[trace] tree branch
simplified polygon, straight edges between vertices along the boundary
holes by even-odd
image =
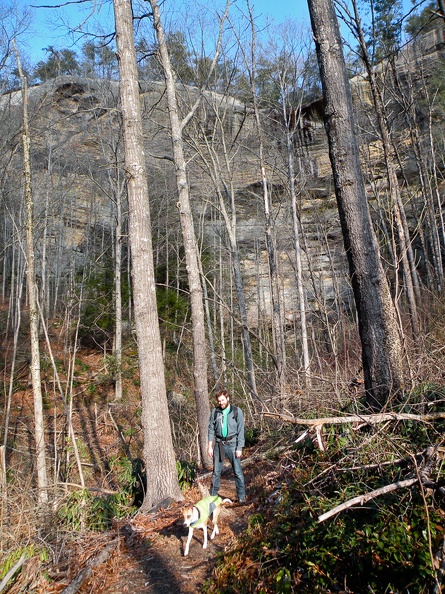
[[[5,576],[0,584],[0,592],[2,592],[8,584],[8,583],[22,566],[24,563],[26,559],[26,555],[24,553],[20,558],[9,571]]]
[[[108,544],[99,554],[88,562],[87,566],[80,571],[75,578],[62,592],[62,594],[75,594],[80,588],[85,580],[87,580],[91,575],[94,568],[100,565],[108,559],[112,553],[119,539],[115,539]]]
[[[396,490],[400,488],[408,487],[418,482],[418,477],[396,482],[372,491],[366,494],[355,497],[339,505],[318,517],[318,523],[320,523],[344,510],[359,504],[361,505],[379,496]]]
[[[417,477],[399,481],[372,491],[366,494],[355,497],[339,505],[318,517],[318,524],[342,511],[358,504],[362,505],[368,501],[382,495],[404,487],[409,487],[420,481],[422,485],[432,488],[438,488],[437,484],[431,481],[429,475],[433,467],[436,455],[439,449],[439,444],[428,447],[422,454],[422,463],[417,473]]]
[[[331,417],[315,419],[306,419],[294,417],[277,413],[261,413],[266,417],[277,418],[292,424],[317,427],[326,424],[364,423],[372,425],[388,421],[398,421],[409,420],[419,422],[425,422],[445,418],[445,412],[432,413],[423,415],[419,415],[407,413],[384,413],[364,415],[353,415],[342,417]]]

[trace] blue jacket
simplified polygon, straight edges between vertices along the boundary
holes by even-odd
[[[237,418],[236,420],[233,411],[233,407],[230,403],[230,409],[228,415],[228,431],[227,438],[234,437],[237,438],[232,440],[236,450],[240,450],[245,446],[244,429],[244,418],[242,410],[237,406]],[[221,408],[217,407],[211,411],[208,429],[208,441],[212,443],[216,437],[216,441],[223,439],[222,434],[222,426],[223,412]]]

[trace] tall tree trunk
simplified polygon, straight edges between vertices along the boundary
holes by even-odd
[[[39,315],[37,301],[38,294],[35,270],[34,237],[34,205],[33,198],[30,153],[30,138],[28,118],[28,97],[27,80],[22,71],[21,64],[17,50],[16,51],[17,63],[22,85],[23,113],[23,132],[22,136],[23,146],[24,174],[24,191],[26,214],[26,244],[27,266],[27,281],[29,312],[31,359],[31,372],[34,406],[34,415],[36,450],[36,458],[38,493],[38,500],[40,504],[45,504],[48,500],[48,483],[46,462],[43,405],[41,385],[41,374],[39,340]]]
[[[393,395],[399,393],[403,387],[402,358],[402,349],[394,307],[380,258],[379,250],[368,207],[365,188],[359,158],[359,151],[353,121],[352,98],[346,71],[339,27],[332,0],[308,0],[308,4],[322,82],[325,114],[325,125],[328,137],[330,159],[332,165],[337,202],[357,310],[362,350],[362,358],[366,393],[369,405],[376,409],[384,407]]]
[[[142,399],[142,422],[144,437],[143,448],[147,482],[142,510],[147,510],[166,498],[182,499],[176,468],[169,418],[158,316],[157,311],[148,188],[137,68],[135,52],[131,1],[127,0],[114,0],[115,26],[120,78],[120,93],[123,122],[125,161],[129,207],[129,235],[131,251],[134,311],[138,348],[140,380]]]
[[[287,390],[285,337],[284,332],[284,320],[280,287],[279,283],[278,266],[274,233],[274,222],[272,214],[268,180],[266,170],[266,164],[263,131],[256,88],[256,33],[255,22],[249,1],[248,7],[251,30],[251,54],[250,61],[251,67],[250,78],[252,98],[259,145],[259,162],[261,174],[265,227],[266,249],[267,249],[271,292],[271,304],[272,324],[277,380],[277,386],[280,402],[284,399]]]
[[[122,224],[122,194],[118,186],[115,194],[116,202],[116,220],[114,244],[115,257],[114,262],[115,273],[114,284],[115,318],[114,342],[113,349],[116,363],[115,392],[115,400],[122,400],[122,295],[121,278],[122,256],[122,243],[123,239]]]
[[[306,310],[306,304],[304,290],[302,260],[301,256],[302,252],[300,238],[300,223],[297,210],[297,196],[295,184],[295,165],[292,138],[292,131],[286,113],[284,114],[286,125],[286,138],[288,174],[290,195],[292,214],[293,238],[295,257],[295,267],[296,283],[298,298],[298,303],[300,318],[301,346],[303,358],[303,365],[306,385],[311,386],[311,378],[310,361],[308,341]]]
[[[248,321],[246,300],[237,237],[237,219],[236,190],[234,186],[235,167],[234,162],[240,145],[235,141],[245,122],[244,117],[238,128],[232,131],[232,124],[229,125],[230,112],[223,98],[219,96],[206,96],[206,104],[210,111],[209,116],[214,123],[211,139],[204,129],[205,123],[197,122],[198,130],[194,138],[190,139],[201,159],[213,183],[218,202],[214,205],[217,211],[221,215],[224,223],[230,252],[239,313],[239,317],[242,329],[242,343],[246,369],[248,387],[251,398],[258,398],[250,332]],[[221,221],[220,216],[215,223],[219,226]],[[213,142],[215,137],[219,139],[218,143]],[[225,291],[220,292],[222,300]],[[221,274],[223,268],[219,267]],[[231,132],[227,133],[230,126]]]
[[[396,160],[392,150],[392,145],[383,100],[377,82],[375,70],[372,66],[360,19],[356,0],[353,0],[354,20],[360,46],[361,56],[367,72],[381,139],[384,153],[392,211],[396,229],[398,244],[402,265],[411,323],[413,339],[417,341],[420,333],[419,324],[412,272],[408,257],[410,238],[406,236],[406,232],[403,222],[402,211],[403,207],[395,164]]]
[[[210,408],[208,395],[207,356],[204,307],[199,265],[198,261],[199,256],[191,208],[184,147],[183,130],[185,125],[190,119],[196,109],[197,103],[181,123],[180,119],[177,101],[175,76],[169,55],[157,0],[149,0],[153,13],[153,21],[159,47],[160,58],[165,78],[173,148],[173,155],[175,166],[178,191],[178,205],[180,212],[180,218],[186,261],[191,303],[192,327],[194,355],[194,378],[201,458],[205,467],[210,467],[207,452],[207,443],[208,421],[210,414]]]

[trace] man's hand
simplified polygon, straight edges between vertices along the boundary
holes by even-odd
[[[208,446],[208,455],[209,457],[213,457],[213,443],[209,443]]]
[[[242,454],[242,450],[236,450],[235,454],[237,458],[241,458]]]

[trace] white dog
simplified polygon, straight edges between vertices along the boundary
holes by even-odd
[[[232,503],[231,499],[222,499],[219,495],[205,497],[199,501],[192,507],[183,508],[184,522],[184,526],[189,527],[188,536],[184,552],[184,556],[188,556],[189,547],[193,534],[194,528],[202,528],[204,536],[203,549],[207,548],[207,525],[210,518],[213,524],[213,530],[210,537],[212,540],[219,531],[217,523],[222,504],[227,503]]]

